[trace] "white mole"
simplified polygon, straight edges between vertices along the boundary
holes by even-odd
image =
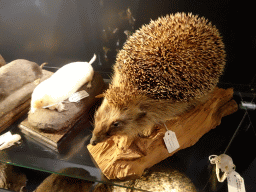
[[[88,62],[75,62],[65,65],[58,70],[48,79],[39,84],[34,90],[31,97],[31,109],[30,113],[34,113],[37,109],[44,108],[48,108],[52,110],[56,109],[60,112],[64,110],[64,105],[62,102],[68,98],[74,93],[83,85],[88,82],[87,87],[90,88],[92,79],[93,79],[94,71],[91,65],[96,59],[95,53],[93,57],[88,64]]]

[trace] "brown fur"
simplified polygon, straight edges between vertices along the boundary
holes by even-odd
[[[95,115],[95,126],[90,144],[96,144],[113,135],[121,135],[126,138],[121,147],[126,149],[139,136],[149,136],[154,129],[155,125],[163,123],[168,120],[172,119],[194,106],[206,101],[209,94],[216,86],[224,69],[225,63],[225,56],[224,45],[217,29],[205,19],[191,14],[178,13],[174,15],[168,15],[151,22],[135,32],[127,41],[122,50],[118,53],[112,81],[109,88],[104,94],[105,97],[102,104],[97,111]]]
[[[208,99],[207,95],[199,100],[195,100],[188,102],[175,102],[168,100],[157,100],[149,98],[150,97],[140,95],[136,97],[131,97],[134,99],[129,102],[127,106],[119,106],[112,103],[105,97],[102,104],[98,109],[95,114],[95,126],[91,140],[91,144],[96,144],[99,142],[103,141],[112,136],[115,135],[123,136],[125,141],[119,146],[123,149],[127,149],[131,144],[138,137],[146,137],[150,136],[155,126],[163,123],[168,120],[170,120],[181,114],[192,107],[201,103]]]

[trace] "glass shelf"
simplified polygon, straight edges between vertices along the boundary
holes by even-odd
[[[22,138],[20,144],[15,145],[0,152],[0,162],[16,166],[23,167],[36,170],[50,173],[54,173],[76,178],[82,179],[90,181],[104,183],[114,185],[127,188],[131,188],[112,182],[108,181],[103,175],[100,170],[93,161],[93,159],[90,155],[89,151],[87,150],[87,146],[91,137],[92,126],[89,121],[79,122],[74,126],[82,126],[85,128],[78,133],[75,138],[71,140],[69,146],[66,150],[59,153],[37,142],[31,138],[23,134],[18,127],[19,123],[23,121],[27,117],[25,116],[9,127],[5,132],[9,131],[13,134],[20,134]],[[74,175],[74,173],[58,173],[65,168],[81,168],[87,171],[89,175],[83,176],[79,175]],[[145,190],[135,189],[141,191]]]
[[[21,143],[4,150],[0,152],[0,162],[50,173],[55,173],[60,174],[59,171],[65,168],[81,168],[87,171],[88,175],[84,176],[76,175],[69,173],[61,173],[61,175],[102,183],[105,183],[118,186],[120,187],[131,188],[124,184],[117,181],[110,181],[105,178],[91,156],[87,148],[87,146],[91,137],[91,132],[93,128],[89,121],[80,122],[75,126],[81,126],[83,127],[76,137],[69,142],[66,151],[59,153],[41,144],[20,132],[18,125],[27,117],[25,116],[7,129],[6,131],[10,131],[14,134],[20,134],[22,138]],[[238,110],[237,112],[223,118],[220,125],[207,133],[194,145],[188,148],[182,150],[176,153],[172,156],[166,159],[157,165],[167,170],[167,168],[175,169],[185,174],[195,185],[199,189],[203,189],[206,185],[209,189],[210,184],[207,184],[210,177],[209,168],[209,161],[208,157],[213,154],[219,154],[223,153],[242,118],[245,112],[244,110]],[[255,135],[253,127],[247,128],[250,123],[250,119],[246,118],[244,123],[243,123],[240,131],[237,135],[228,151],[228,153],[235,161],[236,166],[240,168],[239,172],[245,177],[245,181],[249,181],[250,177],[242,174],[244,170],[250,172],[247,168],[255,158],[255,153],[249,153],[244,150],[237,152],[237,147],[241,145],[241,141],[244,148],[249,148],[255,144]],[[227,187],[222,183],[218,183],[218,189]],[[256,111],[248,111],[251,117],[255,116]],[[239,103],[241,97],[237,95],[233,97]],[[144,191],[140,188],[132,188],[140,191]],[[255,120],[251,118],[253,124],[255,124]],[[245,156],[245,159],[241,159],[240,156]]]

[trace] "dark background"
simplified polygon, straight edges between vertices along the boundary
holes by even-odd
[[[110,77],[117,52],[121,48],[127,37],[131,33],[150,21],[167,14],[179,12],[191,12],[207,18],[219,29],[226,47],[227,63],[224,75],[220,79],[220,86],[235,88],[235,98],[238,103],[241,101],[240,92],[249,97],[242,98],[251,102],[255,88],[255,71],[256,33],[254,7],[253,1],[243,2],[239,1],[209,0],[165,0],[161,1],[151,0],[46,0],[0,0],[0,53],[7,62],[21,58],[33,61],[39,64],[46,62],[50,63],[45,67],[60,67],[72,61],[89,61],[95,52],[97,59],[93,64],[94,69],[102,74],[105,79]],[[218,155],[223,153],[242,118],[245,111],[240,110],[234,114],[224,118],[221,125],[204,136],[195,146],[181,151],[166,160],[163,164],[171,162],[190,177],[199,190],[203,189],[209,179],[212,168],[208,166],[208,156],[214,154]],[[256,135],[255,111],[250,111],[234,140],[227,153],[232,157],[239,173],[245,178],[247,191],[255,191],[256,185],[256,176],[255,141]],[[227,191],[227,183],[219,183],[216,190],[221,191]],[[204,189],[210,189],[209,185]],[[57,69],[49,69],[54,71]]]
[[[191,12],[205,17],[217,26],[223,37],[224,42],[226,46],[227,58],[227,64],[224,76],[221,78],[221,82],[237,84],[250,84],[255,74],[253,68],[255,63],[256,43],[256,34],[254,8],[253,2],[242,3],[238,1],[216,0],[164,0],[160,1],[144,0],[117,0],[113,1],[107,0],[58,0],[54,1],[48,0],[0,0],[0,54],[9,62],[15,59],[22,58],[40,63],[48,62],[50,66],[61,66],[72,61],[89,61],[95,52],[98,56],[97,60],[93,65],[96,71],[100,71],[102,74],[111,73],[111,67],[115,61],[117,50],[121,49],[126,39],[125,31],[131,33],[140,28],[143,24],[147,24],[152,19],[156,19],[167,14],[179,12]]]

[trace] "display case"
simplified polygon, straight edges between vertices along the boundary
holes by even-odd
[[[181,187],[192,186],[198,191],[227,191],[227,187],[226,182],[222,183],[216,183],[215,166],[211,165],[208,159],[210,155],[223,153],[227,147],[239,124],[240,128],[234,140],[228,149],[227,154],[231,156],[237,168],[236,169],[244,178],[247,191],[253,191],[255,184],[254,180],[255,172],[254,168],[255,160],[255,153],[248,153],[245,149],[237,152],[238,148],[249,148],[255,144],[255,136],[252,123],[254,124],[253,116],[255,115],[255,111],[248,111],[249,116],[244,117],[246,111],[240,109],[235,113],[223,118],[220,125],[203,136],[194,146],[180,151],[156,165],[149,170],[157,172],[167,170],[177,189],[185,189]],[[37,177],[38,171],[50,174],[55,173],[85,180],[86,181],[92,181],[96,183],[104,183],[111,186],[113,185],[120,189],[133,188],[139,191],[145,191],[143,185],[138,185],[135,187],[131,183],[137,180],[131,180],[130,183],[116,180],[109,180],[105,178],[101,171],[97,166],[87,149],[91,136],[92,125],[88,121],[78,122],[77,127],[82,126],[83,128],[75,138],[69,144],[65,151],[61,153],[55,151],[41,144],[20,132],[18,125],[26,116],[24,116],[6,130],[16,134],[20,134],[22,137],[21,143],[14,146],[1,152],[1,162],[16,166],[30,169],[36,171],[24,171],[32,175],[27,175],[33,182],[40,183],[35,177]],[[81,168],[87,171],[88,175],[80,175],[74,172],[60,173],[58,172],[66,168]],[[35,189],[28,179],[28,189]],[[37,178],[42,178],[46,174],[39,174]],[[239,96],[235,96],[237,102],[241,101]],[[247,142],[240,143],[246,140]]]
[[[95,53],[98,59],[92,64],[94,71],[102,77],[106,85],[110,84],[117,54],[122,48],[127,39],[144,25],[160,17],[178,12],[192,13],[206,18],[218,28],[225,44],[226,58],[226,65],[217,87],[234,89],[234,99],[239,107],[236,112],[222,119],[220,125],[207,133],[195,144],[189,148],[183,149],[154,166],[152,170],[172,170],[170,177],[174,176],[176,171],[180,172],[183,178],[187,178],[197,191],[227,191],[227,183],[217,183],[214,171],[214,166],[209,163],[209,156],[214,154],[219,155],[225,152],[232,157],[237,171],[243,176],[247,192],[254,191],[256,187],[255,178],[255,153],[249,151],[255,144],[256,131],[255,126],[255,92],[256,88],[255,73],[253,69],[254,54],[256,47],[255,27],[250,23],[253,23],[253,6],[251,2],[246,4],[228,1],[166,1],[151,1],[139,0],[123,1],[89,0],[81,1],[73,0],[69,1],[61,0],[56,1],[44,0],[25,0],[21,1],[9,0],[2,0],[0,4],[0,53],[7,63],[17,59],[26,59],[40,64],[47,62],[43,69],[49,71],[54,72],[67,63],[78,61],[89,61]],[[127,183],[115,180],[108,180],[102,173],[87,148],[91,138],[94,124],[94,111],[100,104],[100,99],[74,126],[75,133],[71,139],[67,140],[64,148],[60,151],[53,150],[21,132],[19,124],[27,118],[27,113],[19,117],[14,123],[4,130],[1,134],[10,131],[14,134],[22,135],[20,143],[0,152],[0,162],[37,171],[33,173],[45,172],[50,174],[55,173],[88,181],[110,185],[125,189],[131,189],[141,191],[145,189],[143,185],[134,185],[138,180],[131,180]],[[89,173],[82,176],[73,172],[59,172],[66,168],[82,168]],[[240,102],[249,102],[251,107],[244,107]],[[177,191],[182,189],[182,181],[178,186]]]

